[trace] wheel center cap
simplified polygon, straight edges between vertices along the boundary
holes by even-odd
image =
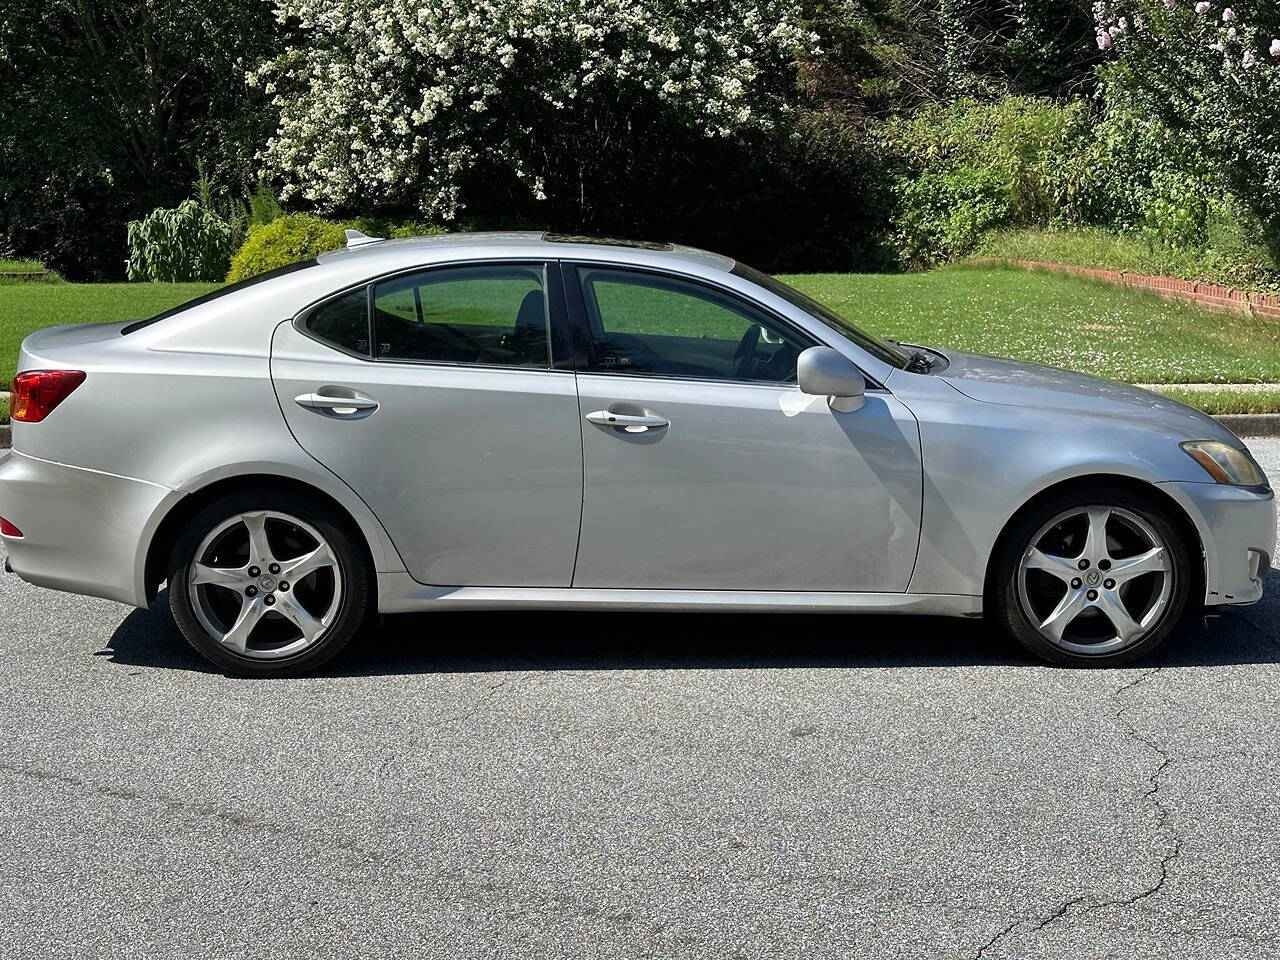
[[[1097,570],[1090,570],[1086,575],[1086,580],[1089,585],[1096,586],[1101,582],[1101,573]]]
[[[277,581],[274,577],[267,575],[263,575],[258,578],[257,583],[259,587],[263,592],[268,593],[274,592],[277,586]]]

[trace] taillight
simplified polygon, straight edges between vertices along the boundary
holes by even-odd
[[[0,536],[16,539],[22,539],[23,535],[20,529],[3,517],[0,517]]]
[[[19,373],[13,380],[11,400],[11,421],[33,423],[42,421],[86,379],[86,372],[75,370],[38,370]]]

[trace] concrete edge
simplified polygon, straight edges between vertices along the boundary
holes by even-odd
[[[1280,414],[1250,414],[1218,415],[1213,418],[1239,436],[1245,438],[1257,438],[1280,437]]]
[[[1214,418],[1237,435],[1244,438],[1267,437],[1280,437],[1280,414],[1242,414],[1238,415],[1221,415]],[[11,428],[9,424],[0,425],[0,449],[11,448]]]

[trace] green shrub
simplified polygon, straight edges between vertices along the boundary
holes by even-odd
[[[158,208],[141,221],[130,221],[127,232],[129,255],[126,274],[130,281],[180,282],[217,281],[225,275],[233,247],[232,229],[229,224],[190,198],[173,209]]]
[[[322,253],[343,248],[346,244],[345,229],[357,229],[371,236],[394,238],[419,236],[443,232],[443,228],[420,221],[402,221],[386,218],[362,218],[350,221],[338,222],[307,214],[288,214],[276,217],[268,222],[250,226],[244,243],[232,259],[227,281],[232,282],[248,278],[272,269],[314,257]]]
[[[1042,98],[1008,97],[992,103],[963,100],[944,106],[932,105],[886,122],[877,132],[884,148],[904,175],[926,173],[945,174],[963,168],[986,171],[1000,183],[1014,221],[1021,224],[1046,224],[1053,221],[1079,219],[1080,198],[1092,182],[1092,139],[1087,106],[1079,101],[1063,104]]]
[[[242,280],[279,267],[314,257],[321,253],[345,247],[344,225],[307,214],[289,214],[277,218],[268,223],[250,226],[244,244],[232,259],[230,270],[226,277],[228,283]]]
[[[912,268],[926,268],[967,254],[975,247],[983,233],[1008,221],[1011,209],[1006,182],[993,170],[963,167],[944,173],[926,172],[915,178],[901,180],[897,191],[899,203],[895,240],[899,255],[904,264]]]

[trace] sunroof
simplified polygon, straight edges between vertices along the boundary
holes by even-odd
[[[675,247],[670,243],[662,243],[618,238],[565,234],[548,232],[543,234],[543,240],[555,243],[602,245],[657,251],[671,251]]]

